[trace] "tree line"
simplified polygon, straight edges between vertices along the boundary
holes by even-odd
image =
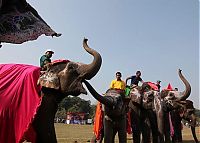
[[[66,97],[60,102],[58,106],[58,110],[55,116],[56,117],[64,119],[66,118],[66,113],[69,112],[77,112],[86,113],[86,118],[91,118],[93,119],[95,114],[96,106],[97,105],[92,105],[90,100],[86,100],[82,99],[79,97],[67,96],[69,97]]]

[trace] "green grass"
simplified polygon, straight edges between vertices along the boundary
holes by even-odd
[[[58,143],[75,143],[76,140],[77,142],[78,143],[85,143],[89,142],[93,135],[93,126],[91,125],[74,125],[70,124],[70,125],[60,123],[56,123],[55,125],[57,137]],[[193,140],[190,129],[185,127],[184,126],[183,133],[183,138],[184,142],[182,143],[193,143]],[[200,142],[200,128],[199,126],[196,130],[197,136]],[[132,143],[131,135],[128,135],[127,143]],[[117,139],[117,135],[116,138],[116,143],[118,143]]]

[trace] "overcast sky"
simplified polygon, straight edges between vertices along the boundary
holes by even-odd
[[[109,87],[110,83],[115,77],[115,71],[121,71],[123,79],[134,74],[137,70],[141,70],[143,81],[149,81],[156,82],[156,80],[161,80],[161,88],[165,88],[170,82],[173,87],[177,87],[182,91],[184,87],[178,76],[177,72],[179,68],[183,70],[183,74],[191,84],[192,88],[192,92],[189,98],[194,102],[196,108],[200,108],[199,101],[199,12],[199,0],[108,0],[54,0],[56,1],[48,0],[37,1],[33,0],[27,0],[38,12],[43,19],[57,32],[64,34],[60,37],[56,38],[41,36],[36,40],[18,45],[12,44],[4,44],[0,51],[0,63],[24,63],[39,66],[39,59],[46,49],[53,49],[55,52],[51,60],[60,59],[68,59],[77,62],[90,63],[93,59],[82,47],[82,41],[84,37],[89,39],[88,43],[90,47],[95,49],[101,54],[103,61],[100,71],[90,82],[96,89],[100,93],[104,93]],[[86,95],[81,95],[84,99],[89,100],[95,105],[96,101],[90,94]]]

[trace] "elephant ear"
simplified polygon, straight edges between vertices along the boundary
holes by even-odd
[[[48,88],[59,89],[60,87],[60,83],[59,79],[58,74],[56,74],[52,72],[46,72],[42,75],[41,75],[38,81],[41,86],[44,87]]]

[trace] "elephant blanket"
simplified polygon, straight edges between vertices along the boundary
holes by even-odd
[[[27,132],[34,117],[41,102],[41,96],[39,96],[40,88],[41,87],[37,86],[37,81],[40,75],[40,68],[35,66],[19,64],[4,64],[0,65],[0,142],[3,143],[17,143],[22,142],[25,132]],[[33,129],[31,133],[33,136],[34,134]]]

